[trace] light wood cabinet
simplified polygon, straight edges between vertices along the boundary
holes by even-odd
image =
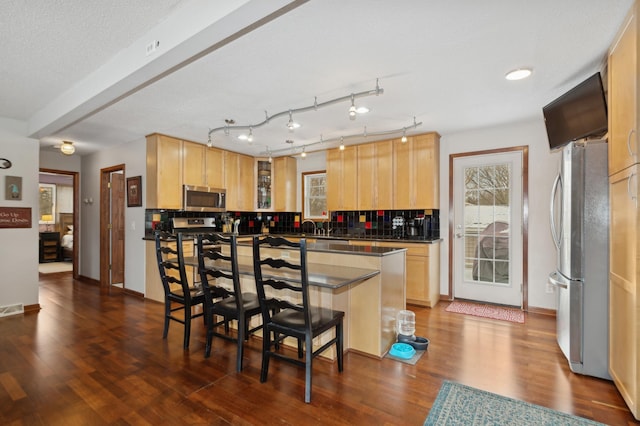
[[[360,145],[357,146],[357,208],[363,210],[381,210],[393,208],[393,140],[379,142]]]
[[[406,248],[407,250],[405,261],[406,279],[406,303],[422,306],[433,307],[439,302],[440,295],[439,274],[439,263],[440,259],[439,254],[440,247],[439,243],[431,243],[427,244],[417,243],[403,243],[399,241],[393,242],[358,240],[349,240],[349,244],[361,246],[370,245],[380,247]]]
[[[226,205],[227,210],[250,211],[254,211],[254,185],[255,179],[254,158],[249,156],[229,151],[225,151],[224,155],[225,171]]]
[[[439,302],[440,296],[439,271],[439,253],[440,247],[439,243],[421,244],[417,243],[401,244],[394,242],[378,242],[377,245],[383,247],[399,247],[407,249],[406,262],[406,303],[422,306],[433,307]]]
[[[426,209],[439,208],[439,136],[436,132],[407,137],[408,141],[403,143],[400,139],[393,140],[394,179],[394,196],[393,209]]]
[[[357,175],[358,171],[357,156],[357,150],[356,146],[349,146],[343,150],[337,149],[331,149],[327,151],[326,161],[327,179],[327,208],[330,210],[357,210]]]
[[[155,241],[146,241],[145,246],[145,255],[146,259],[145,266],[145,298],[160,302],[164,302],[164,289],[160,277],[157,262],[155,247]],[[195,267],[191,266],[186,266],[185,271],[190,285],[200,281]],[[183,244],[184,257],[190,257],[194,255],[194,240],[185,240]],[[169,246],[175,249],[177,244],[175,241],[161,243],[165,246]],[[179,273],[175,270],[168,270],[167,274],[177,277]]]
[[[609,144],[609,175],[616,173],[638,162],[639,142],[637,125],[638,119],[638,75],[640,71],[638,67],[638,27],[637,11],[638,5],[634,5],[630,15],[628,18],[610,52],[608,66]]]
[[[640,165],[638,163],[639,142],[638,133],[638,102],[639,98],[638,76],[640,72],[638,65],[639,34],[637,17],[639,5],[635,2],[610,50],[608,66],[608,90],[609,136],[608,144],[610,219],[609,264],[609,373],[636,420],[640,418],[640,271],[638,262],[640,234],[638,207]]]
[[[274,158],[272,162],[273,168],[273,207],[275,211],[282,212],[291,212],[296,210],[297,179],[297,163],[295,158],[287,156]]]
[[[639,335],[640,311],[638,268],[637,256],[640,252],[637,245],[640,240],[638,224],[639,220],[637,200],[639,187],[638,180],[639,166],[635,165],[610,177],[610,210],[611,214],[610,233],[610,274],[609,371],[618,389],[636,418],[640,415],[640,357],[640,340]]]
[[[164,135],[155,134],[147,136],[146,156],[147,170],[146,197],[146,208],[155,208],[178,209],[182,209],[182,145],[181,141]]]
[[[225,189],[224,172],[225,168],[224,161],[224,150],[216,148],[207,148],[205,153],[206,159],[206,185],[212,188],[218,188]]]
[[[205,168],[206,160],[206,146],[195,142],[182,141],[182,150],[183,178],[182,182],[184,185],[205,186],[207,185],[206,178]]]

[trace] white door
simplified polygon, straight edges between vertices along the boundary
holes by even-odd
[[[522,227],[523,222],[522,181],[522,151],[509,151],[508,152],[456,157],[453,162],[454,229],[452,266],[454,274],[453,281],[454,297],[505,305],[522,306],[523,260]]]

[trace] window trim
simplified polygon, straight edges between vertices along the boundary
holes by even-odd
[[[313,171],[305,172],[301,173],[302,199],[302,214],[303,220],[311,220],[328,221],[328,210],[325,210],[326,216],[313,216],[307,215],[306,209],[307,203],[306,189],[305,184],[308,176],[325,175],[325,202],[326,200],[326,170],[319,170],[317,171]]]

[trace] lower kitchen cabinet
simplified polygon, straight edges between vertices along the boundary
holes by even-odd
[[[145,258],[145,298],[164,303],[164,291],[160,277],[156,256],[155,243],[152,239],[145,242],[146,247]],[[191,285],[196,282],[201,281],[197,275],[197,268],[190,266],[186,266],[185,269],[187,277]],[[183,252],[185,257],[190,257],[194,256],[194,241],[190,239],[183,241]],[[169,246],[175,249],[176,245],[176,241],[162,242],[163,245]],[[177,276],[178,271],[168,271],[167,273]]]
[[[406,261],[406,303],[422,306],[433,307],[439,302],[440,293],[439,272],[439,268],[440,258],[439,254],[440,246],[439,242],[431,243],[408,243],[404,244],[398,241],[390,242],[358,240],[350,240],[348,244],[355,245],[374,245],[380,247],[407,248]]]
[[[639,334],[640,326],[640,295],[638,278],[639,268],[638,260],[640,235],[638,225],[640,221],[637,198],[640,187],[638,181],[639,165],[635,165],[609,177],[610,217],[610,233],[609,342],[609,372],[620,393],[636,418],[640,417],[640,338]]]

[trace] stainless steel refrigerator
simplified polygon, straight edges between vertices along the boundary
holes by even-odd
[[[609,379],[608,367],[609,267],[609,212],[607,162],[607,145],[604,141],[584,143],[572,143],[563,148],[560,171],[552,188],[550,213],[552,237],[557,248],[557,269],[549,275],[549,282],[555,289],[557,296],[557,342],[568,360],[571,370],[577,373]]]

